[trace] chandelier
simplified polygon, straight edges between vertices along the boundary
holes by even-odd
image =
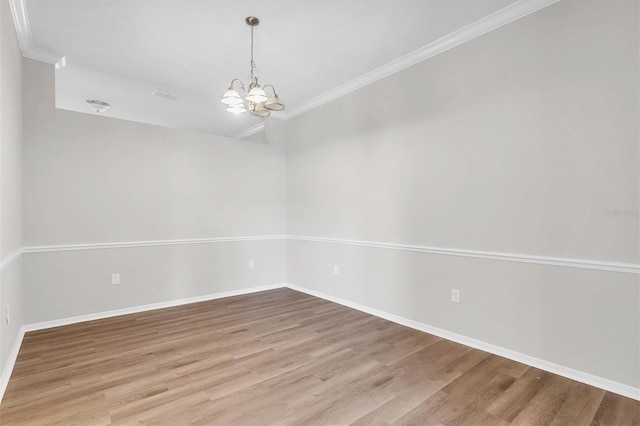
[[[259,19],[250,15],[245,20],[247,24],[251,27],[251,45],[250,78],[248,86],[248,91],[240,79],[233,79],[228,89],[224,94],[221,100],[223,104],[227,105],[227,111],[236,114],[241,114],[248,110],[251,114],[262,117],[266,117],[270,115],[270,111],[280,111],[286,107],[281,103],[273,86],[269,84],[261,87],[258,82],[258,71],[254,59],[254,27],[260,23]],[[268,96],[264,89],[271,88],[272,95]]]

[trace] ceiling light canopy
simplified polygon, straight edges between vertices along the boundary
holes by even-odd
[[[270,111],[279,111],[285,108],[278,97],[274,87],[269,84],[261,87],[258,82],[258,74],[256,65],[253,58],[254,36],[253,38],[254,27],[258,25],[260,21],[257,17],[250,16],[245,19],[246,23],[251,27],[251,71],[248,89],[240,79],[233,79],[229,87],[221,99],[221,102],[227,106],[227,111],[236,114],[240,114],[248,111],[257,116],[266,117],[270,115]],[[264,90],[269,87],[272,93],[270,96]]]

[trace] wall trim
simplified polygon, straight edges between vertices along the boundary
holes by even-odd
[[[553,4],[561,0],[521,0],[478,20],[435,41],[345,83],[302,103],[278,113],[274,117],[286,120],[316,108],[341,97],[389,76],[478,37]],[[257,125],[238,133],[235,137],[241,139],[262,130],[255,130]]]
[[[0,261],[0,272],[4,271],[8,266],[16,260],[22,255],[23,249],[18,249],[13,252],[9,254],[9,256],[5,258]]]
[[[166,308],[195,303],[236,296],[277,289],[287,286],[282,283],[252,287],[198,296],[142,305],[90,314],[82,315],[54,320],[28,324],[23,326],[25,332],[41,330],[68,325],[108,318]]]
[[[482,341],[434,327],[415,321],[320,292],[288,283],[275,284],[217,293],[150,304],[92,314],[78,316],[26,325],[22,326],[17,335],[0,379],[0,402],[4,395],[16,361],[24,336],[26,332],[40,330],[94,320],[164,308],[258,292],[282,288],[287,288],[304,293],[373,315],[396,323],[477,349],[497,355],[577,381],[640,401],[640,389],[604,378],[547,361]]]
[[[12,11],[12,15],[18,38],[19,43],[23,56],[29,58],[53,64],[57,67],[64,66],[64,55],[36,47],[33,42],[26,5],[26,0],[9,0],[10,7]]]
[[[0,377],[0,402],[2,401],[15,365],[24,336],[25,332],[25,328],[23,325],[19,330],[17,334],[10,352],[6,363]]]
[[[259,123],[248,128],[247,128],[240,132],[233,135],[232,137],[238,139],[243,139],[249,136],[253,135],[262,131],[265,129],[265,122],[264,120]]]
[[[435,41],[337,87],[285,111],[282,115],[285,119],[289,119],[327,103],[407,68],[469,41],[555,3],[561,0],[521,0],[449,34]]]
[[[442,255],[474,258],[562,267],[596,270],[640,275],[640,265],[628,263],[612,262],[522,254],[518,253],[505,253],[423,246],[370,241],[293,235],[265,235],[263,236],[225,237],[211,238],[185,239],[122,242],[39,246],[24,247],[21,252],[25,254],[52,252],[122,248],[181,245],[263,241],[268,240],[293,240],[326,243],[415,252]],[[18,250],[8,258],[2,261],[2,269],[21,255]]]
[[[271,290],[286,287],[285,284],[274,284],[229,291],[168,301],[97,313],[84,315],[37,323],[22,326],[17,335],[7,361],[0,378],[0,402],[3,397],[16,362],[25,333],[40,330],[84,322],[124,315],[171,307],[206,301],[235,296]]]
[[[380,242],[306,236],[298,236],[288,235],[288,240],[294,240],[327,243],[406,251],[443,255],[466,257],[513,262],[537,264],[553,266],[596,270],[621,273],[640,274],[640,265],[636,264],[585,260],[581,259],[540,256],[523,254],[491,252],[434,247],[409,245]]]
[[[476,38],[557,2],[561,0],[521,0],[512,4],[414,51],[392,61],[285,111],[279,112],[272,112],[272,116],[279,119],[286,120],[318,107],[416,64]],[[37,47],[33,41],[26,4],[26,0],[9,0],[15,27],[23,56],[33,59],[53,64],[58,68],[65,66],[66,60],[64,55]],[[265,126],[263,121],[231,136],[238,139],[243,139],[264,130]]]
[[[313,290],[288,283],[287,288],[297,291],[367,313],[390,321],[411,328],[490,353],[512,360],[555,374],[611,392],[640,401],[640,389],[631,386],[567,367],[479,340],[445,330],[389,313],[344,299]]]
[[[187,239],[159,240],[123,242],[59,245],[39,246],[24,247],[22,252],[26,254],[35,253],[86,250],[94,250],[118,248],[146,247],[155,246],[183,245],[240,242],[248,242],[270,240],[278,240],[285,239],[287,235],[266,235],[262,236],[223,237],[211,238]]]

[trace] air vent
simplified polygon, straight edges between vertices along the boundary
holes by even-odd
[[[153,95],[159,97],[167,99],[173,101],[178,101],[180,100],[182,96],[177,94],[158,89],[154,90]]]

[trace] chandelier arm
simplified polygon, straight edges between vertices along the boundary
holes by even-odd
[[[240,85],[241,91],[242,89],[242,94],[245,95],[246,93],[246,89],[242,81],[242,80],[236,78],[234,79],[233,79],[231,83],[231,87],[235,87],[233,86],[235,82],[238,82]]]
[[[267,84],[263,86],[262,87],[264,91],[267,87],[271,87],[272,91],[273,91],[273,95],[277,95],[276,91],[274,86],[270,84]]]
[[[238,114],[248,111],[255,115],[261,117],[265,117],[269,115],[270,111],[279,111],[284,109],[284,105],[279,100],[274,86],[270,84],[265,85],[263,89],[258,82],[258,69],[254,59],[254,26],[257,26],[260,22],[258,18],[250,16],[245,19],[246,23],[251,26],[250,41],[250,80],[246,88],[242,79],[233,79],[229,89],[222,97],[221,102],[228,105],[227,109],[231,112]],[[264,90],[267,86],[271,88],[273,94],[270,98]]]

